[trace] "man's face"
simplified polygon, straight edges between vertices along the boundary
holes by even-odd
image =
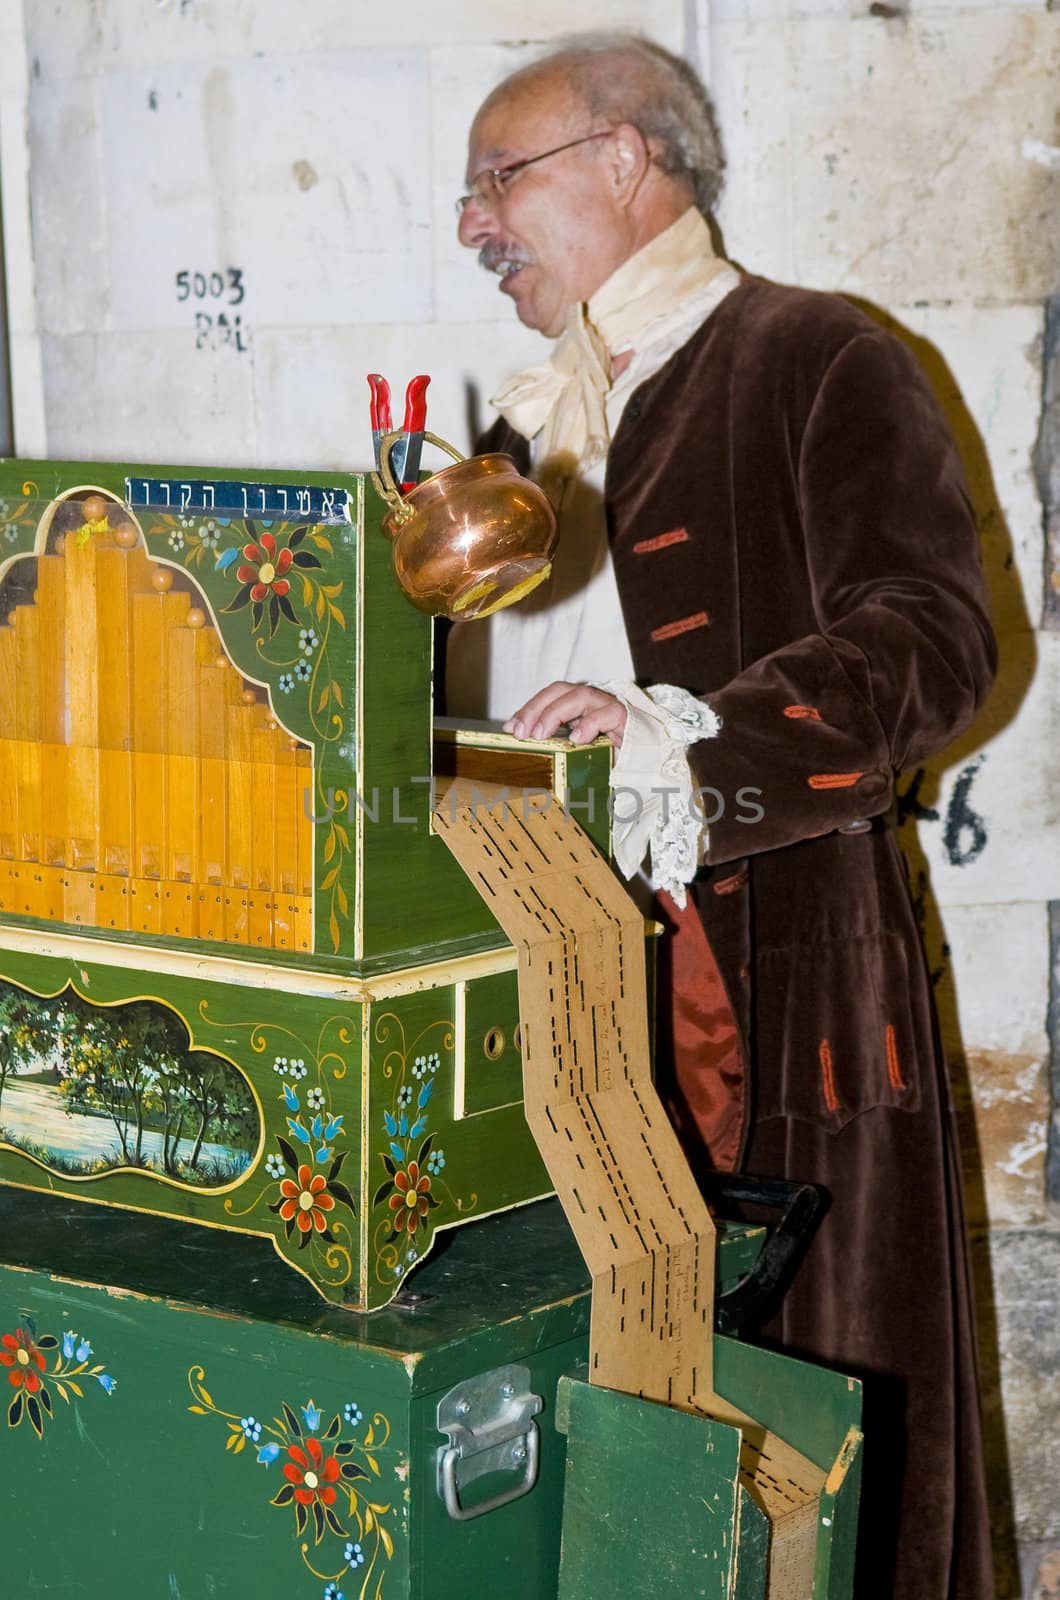
[[[570,306],[589,297],[629,254],[625,214],[616,203],[608,165],[609,138],[599,138],[561,152],[513,176],[501,193],[485,204],[472,197],[461,217],[457,236],[464,245],[479,251],[483,266],[498,273],[500,290],[513,300],[521,322],[553,338],[562,331]],[[561,78],[543,74],[522,81],[486,101],[472,125],[466,176],[469,185],[486,169],[503,168],[599,131],[586,108],[575,99]]]

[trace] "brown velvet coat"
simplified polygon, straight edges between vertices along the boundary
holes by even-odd
[[[705,1133],[717,1164],[823,1183],[832,1205],[771,1330],[786,1345],[866,1378],[866,1447],[859,1596],[973,1600],[992,1592],[963,1222],[949,1097],[904,863],[886,823],[899,773],[942,747],[970,722],[996,666],[972,515],[955,448],[917,364],[901,344],[840,298],[744,279],[685,346],[631,397],[609,452],[605,492],[613,559],[636,670],[641,682],[684,685],[720,713],[722,732],[689,752],[713,814],[708,862],[692,890],[700,924],[684,923],[673,947],[678,1058],[672,1110],[684,1134]],[[525,444],[501,424],[488,443],[525,457]]]

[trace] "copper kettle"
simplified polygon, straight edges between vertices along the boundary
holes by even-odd
[[[423,437],[453,457],[456,462],[401,495],[391,470],[390,453],[403,431],[395,430],[380,441],[380,474],[371,474],[373,484],[389,507],[381,528],[393,542],[393,566],[400,587],[419,610],[461,621],[482,617],[523,598],[548,576],[557,537],[557,522],[551,505],[539,486],[520,475],[512,458],[499,452],[464,458],[451,446],[430,432]]]

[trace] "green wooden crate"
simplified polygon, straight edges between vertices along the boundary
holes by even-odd
[[[96,1600],[138,1594],[194,1600],[253,1595],[262,1600],[322,1600],[330,1583],[349,1600],[465,1600],[473,1593],[519,1600],[554,1600],[559,1557],[565,1440],[556,1430],[556,1383],[586,1358],[589,1304],[586,1272],[555,1200],[462,1229],[420,1270],[393,1306],[368,1316],[324,1306],[305,1282],[283,1270],[263,1241],[238,1241],[218,1232],[10,1190],[0,1193],[0,1371],[21,1381],[6,1389],[5,1406],[23,1401],[0,1454],[5,1593]],[[438,1495],[439,1400],[469,1378],[509,1366],[528,1368],[530,1390],[540,1398],[540,1475],[529,1493],[486,1515],[454,1522]],[[318,1542],[314,1508],[321,1498],[303,1486],[316,1463],[318,1485],[330,1485],[328,1461],[352,1467],[353,1512],[341,1487]],[[757,1254],[761,1229],[733,1229],[721,1241],[720,1273],[739,1276]],[[521,1467],[472,1482],[461,1504],[519,1485]],[[276,1503],[286,1485],[309,1493],[306,1528],[299,1532],[295,1500]]]

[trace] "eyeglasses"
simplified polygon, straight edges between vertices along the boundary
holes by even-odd
[[[608,136],[614,129],[605,129],[566,143],[535,156],[495,169],[486,169],[478,174],[469,186],[469,191],[455,202],[458,216],[462,216],[467,206],[473,201],[484,207],[488,207],[503,197],[511,180],[530,166],[563,152],[592,141]]]

